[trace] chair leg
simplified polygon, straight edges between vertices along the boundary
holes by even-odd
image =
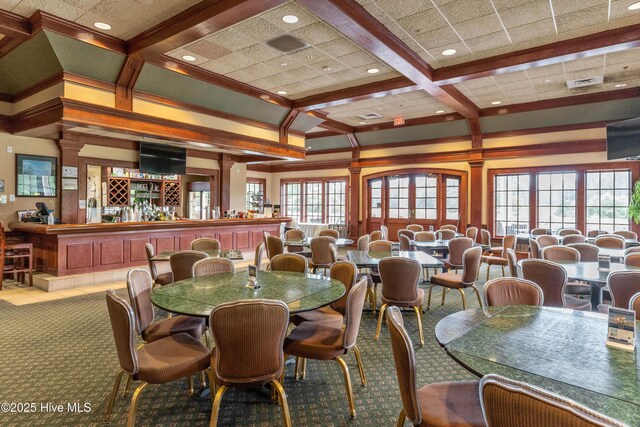
[[[357,346],[355,345],[354,344],[353,348],[358,367],[361,379],[361,384],[366,387],[366,379],[365,375],[361,358],[360,352]]]
[[[377,285],[378,284],[374,283],[372,289],[372,312],[374,316],[376,315],[377,305]]]
[[[478,289],[477,289],[475,285],[473,285],[472,288],[474,291],[478,300],[480,308],[484,307],[483,306],[482,300]]]
[[[432,292],[433,286],[435,286],[436,285],[432,284],[429,286],[428,295],[428,299],[427,310],[431,309],[430,308],[430,305]]]
[[[201,371],[200,373],[201,385],[203,389],[207,387],[206,375],[204,371]]]
[[[418,324],[419,333],[420,341],[420,346],[424,346],[423,326],[422,325],[422,315],[421,317],[422,307],[420,306],[414,306],[413,308],[416,313]]]
[[[149,383],[145,382],[138,386],[133,394],[128,413],[127,422],[127,427],[135,427],[135,420],[137,411],[137,407],[139,396]]]
[[[490,276],[490,270],[491,264],[487,264],[487,270],[486,277],[486,281],[488,281]]]
[[[195,394],[194,387],[194,382],[192,374],[187,377],[188,388],[188,392],[189,396],[193,396],[194,392]]]
[[[376,334],[376,340],[378,340],[380,335],[383,318],[385,310],[386,310],[387,304],[383,304],[380,309],[378,317],[378,320]]]
[[[444,305],[445,303],[446,294],[447,294],[449,289],[447,288],[443,288],[442,293],[442,298],[441,305]]]
[[[206,328],[204,332],[206,347],[210,350],[212,349],[211,345],[211,341],[209,336],[210,330],[209,332],[209,328]]]
[[[212,410],[210,422],[210,427],[216,427],[222,398],[227,389],[227,387],[223,385],[220,385],[214,399],[212,406]]]
[[[298,356],[296,356],[294,370],[294,378],[296,381],[299,377],[299,367],[300,357]]]
[[[502,276],[505,277],[506,277],[505,273],[505,269],[503,265],[502,268]]]
[[[356,418],[356,413],[353,395],[350,377],[349,370],[347,365],[342,358],[338,357],[336,359],[342,370],[345,382],[351,418]]]
[[[463,310],[466,310],[466,297],[464,293],[463,289],[459,288],[458,289],[461,295],[462,300]]]
[[[301,377],[299,378],[304,380],[306,377],[306,372],[307,360],[308,359],[304,358],[302,360],[302,365],[301,367],[302,371],[300,376]]]
[[[406,418],[406,414],[404,410],[405,409],[402,409],[399,415],[397,423],[397,427],[403,427]]]
[[[109,421],[113,406],[121,382],[122,376],[126,373],[121,369],[116,376],[110,397],[108,403],[103,420],[107,424]]]
[[[129,376],[128,375],[125,383],[125,387],[123,392],[122,397],[126,399],[128,395],[129,388],[131,381],[131,377]]]
[[[291,427],[291,421],[286,394],[283,387],[277,380],[273,380],[272,383],[280,399],[282,406],[282,411],[284,426],[287,427]]]
[[[213,374],[211,370],[211,368],[207,368],[205,371],[209,379],[210,391],[210,396],[212,407],[214,403],[214,398],[216,394],[216,386],[213,378]]]

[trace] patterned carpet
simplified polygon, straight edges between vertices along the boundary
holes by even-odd
[[[36,403],[37,413],[20,414],[0,412],[0,426],[77,426],[101,425],[108,395],[119,367],[106,307],[104,292],[18,307],[0,300],[0,388],[3,402]],[[322,425],[327,426],[342,425],[365,426],[394,425],[401,407],[386,322],[379,341],[375,340],[376,319],[369,313],[364,313],[358,341],[368,382],[366,387],[361,387],[354,356],[347,354],[357,408],[357,419],[350,420],[342,374],[337,363],[308,361],[306,380],[294,381],[292,377],[293,365],[287,365],[285,383],[293,424],[300,426]],[[189,397],[185,380],[147,388],[140,397],[137,425],[208,425],[211,411],[210,398],[197,396]],[[449,292],[445,306],[440,306],[440,290],[435,290],[432,309],[423,316],[426,346],[416,346],[419,385],[438,381],[474,379],[472,375],[455,363],[436,343],[433,331],[437,322],[446,315],[461,310],[461,299],[457,292]],[[220,426],[247,425],[281,425],[280,408],[270,403],[268,391],[264,390],[232,390],[225,395],[219,420]],[[129,400],[118,396],[110,425],[125,425]],[[414,342],[419,342],[415,313],[405,312],[405,323]],[[90,413],[67,413],[67,403],[90,404]],[[42,410],[41,404],[64,404],[64,412],[60,413]],[[477,307],[477,299],[467,290],[469,307]],[[126,295],[126,290],[119,290],[119,295]],[[483,267],[479,277],[485,277]]]

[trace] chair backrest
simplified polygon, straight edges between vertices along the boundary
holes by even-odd
[[[485,305],[490,306],[521,305],[543,306],[544,297],[542,289],[535,283],[531,281],[514,277],[512,278],[503,277],[494,279],[485,283],[483,290],[484,294]]]
[[[437,232],[441,234],[442,241],[443,240],[450,240],[454,239],[456,235],[456,231],[449,229],[442,229]]]
[[[597,262],[598,260],[599,248],[593,244],[585,243],[573,243],[566,246],[577,250],[580,254],[580,260],[583,262]]]
[[[421,231],[423,232],[419,232],[415,233],[414,238],[415,242],[432,242],[436,241],[436,236],[435,232],[427,231]]]
[[[311,260],[315,265],[330,265],[337,260],[337,250],[335,246],[336,241],[333,237],[325,236],[318,236],[310,240]]]
[[[276,255],[284,253],[284,245],[282,240],[276,236],[266,235],[265,238],[265,246],[267,257],[270,260]]]
[[[558,245],[559,241],[557,237],[552,235],[539,235],[536,239],[541,249],[546,247],[549,246]]]
[[[607,279],[608,288],[611,294],[613,306],[626,309],[629,305],[632,296],[640,291],[640,271],[623,270],[610,273]]]
[[[388,257],[380,260],[378,265],[378,269],[382,285],[382,294],[385,299],[391,302],[401,303],[414,301],[418,296],[418,283],[421,271],[421,266],[418,260],[401,257]]]
[[[450,224],[445,224],[440,227],[440,230],[451,230],[455,232],[453,233],[457,232],[457,226]]]
[[[383,235],[381,240],[388,240],[388,227],[381,225],[380,227],[380,231],[381,231]]]
[[[191,241],[191,249],[199,251],[208,251],[206,250],[212,251],[220,249],[220,243],[217,239],[209,238],[199,238]]]
[[[267,383],[274,379],[279,378],[284,368],[284,360],[283,345],[289,321],[289,310],[286,304],[281,301],[261,299],[251,299],[217,305],[210,314],[209,323],[216,345],[214,371],[216,380],[228,385],[237,384],[241,385]]]
[[[564,307],[565,301],[565,291],[567,280],[567,274],[565,269],[560,265],[550,261],[538,259],[528,259],[522,261],[521,267],[524,279],[532,281],[538,285],[543,290],[544,298],[544,306],[557,307]]]
[[[145,250],[147,258],[149,269],[150,272],[153,280],[155,281],[158,275],[157,271],[157,267],[155,263],[151,259],[155,254],[155,252],[152,244],[150,243],[146,243],[145,246]]]
[[[628,248],[627,248],[624,253],[625,256],[631,253],[639,253],[640,251],[640,246],[636,246]]]
[[[193,264],[192,273],[192,277],[199,277],[224,273],[236,273],[236,268],[234,262],[228,258],[218,257],[210,257],[198,261]]]
[[[358,267],[351,261],[344,260],[342,261],[338,261],[332,264],[330,268],[329,277],[341,281],[345,287],[345,294],[337,301],[331,304],[331,307],[344,315],[346,311],[347,297],[351,288],[356,283]]]
[[[632,253],[630,253],[624,256],[624,266],[640,267],[640,253],[636,252]]]
[[[370,235],[362,235],[364,236],[360,236],[357,242],[357,250],[360,251],[367,251],[369,246],[370,239]]]
[[[421,409],[418,394],[415,353],[412,342],[404,326],[401,312],[398,307],[392,306],[387,309],[387,320],[398,383],[404,411],[409,421],[414,425],[420,425],[422,420]]]
[[[397,231],[398,237],[399,239],[401,235],[407,236],[410,240],[414,240],[415,236],[415,232],[411,230],[407,229],[401,229]]]
[[[622,423],[594,411],[571,400],[537,387],[493,374],[483,376],[480,382],[480,402],[487,427],[559,426],[584,427],[624,427]]]
[[[449,241],[448,247],[449,253],[449,264],[456,266],[462,266],[463,264],[462,258],[465,251],[473,246],[473,240],[468,237],[458,237],[460,238],[455,238]]]
[[[630,300],[628,309],[633,310],[635,311],[636,315],[636,320],[640,320],[640,292],[632,296],[631,300]]]
[[[609,233],[608,232],[603,230],[589,230],[587,233],[587,237],[590,238],[594,238],[600,235],[604,235]]]
[[[477,279],[480,267],[482,254],[482,248],[479,246],[475,246],[468,249],[463,253],[462,264],[463,266],[462,283],[466,285],[470,285],[474,284]]]
[[[613,235],[617,235],[621,236],[626,239],[628,239],[637,240],[638,236],[635,232],[627,230],[618,230],[620,231],[615,231],[614,230]]]
[[[271,259],[270,266],[271,271],[283,271],[303,273],[307,274],[308,266],[308,259],[301,254],[291,253],[287,253],[285,254],[279,254],[275,256]]]
[[[560,236],[577,235],[582,235],[582,233],[580,230],[572,229],[562,229],[558,231],[558,235]]]
[[[337,240],[339,237],[340,239],[340,235],[338,231],[333,229],[324,229],[320,231],[318,235],[321,236],[325,236],[332,237]]]
[[[207,253],[199,251],[186,250],[184,251],[180,251],[175,253],[170,256],[170,265],[174,277],[174,281],[184,280],[192,277],[193,269],[193,265],[200,260],[208,257]]]
[[[368,251],[372,251],[387,252],[391,252],[392,248],[392,242],[388,241],[381,240],[377,240],[369,243]]]
[[[517,278],[518,276],[517,256],[515,251],[513,249],[509,248],[506,250],[507,254],[507,263],[511,277]]]
[[[502,246],[503,250],[501,256],[506,259],[507,257],[507,249],[511,249],[515,251],[517,242],[517,236],[512,234],[508,234],[503,237]]]
[[[595,245],[602,248],[608,248],[623,249],[625,246],[625,241],[622,236],[618,236],[614,237],[616,235],[608,235],[604,236],[600,236],[596,237],[595,241]]]
[[[548,246],[542,249],[542,259],[543,259],[555,262],[580,262],[581,258],[580,253],[577,249],[570,247],[559,245],[554,246]]]
[[[385,239],[382,231],[378,230],[377,230],[370,232],[370,240],[371,242]]]
[[[465,233],[466,237],[471,238],[474,243],[476,242],[478,232],[478,228],[476,227],[468,227]]]
[[[422,225],[416,224],[410,224],[405,228],[415,233],[416,232],[424,231],[424,227]]]
[[[346,307],[344,317],[345,320],[343,336],[343,347],[348,350],[356,344],[364,304],[367,288],[367,277],[362,277],[353,285],[349,291],[346,302]]]
[[[129,298],[135,317],[136,330],[137,334],[142,334],[154,320],[154,312],[153,305],[151,301],[152,279],[149,273],[145,270],[137,268],[129,271],[127,275],[127,286]]]
[[[401,234],[397,237],[399,237],[399,242],[400,250],[403,251],[410,251],[411,249],[411,242],[410,238],[406,235],[405,234]]]
[[[296,229],[290,229],[292,230],[287,230],[284,235],[286,241],[287,240],[300,241],[305,239],[305,234],[302,230]]]
[[[264,252],[264,242],[259,242],[256,246],[254,256],[254,265],[256,266],[257,270],[260,270],[261,265]]]
[[[566,235],[563,239],[563,244],[566,245],[578,243],[583,243],[587,242],[585,236],[578,234],[572,234],[570,235]]]
[[[139,369],[139,362],[136,350],[136,330],[134,313],[128,303],[117,295],[113,290],[106,290],[106,300],[118,357],[121,368],[129,375],[134,375],[138,373]]]
[[[529,257],[535,259],[540,259],[541,257],[541,249],[539,244],[537,240],[532,238],[529,238]]]
[[[538,236],[548,234],[550,234],[550,230],[549,229],[541,228],[535,228],[531,230],[530,234],[533,236]]]
[[[489,231],[485,229],[481,229],[480,231],[481,237],[481,242],[483,245],[487,245],[490,246],[491,244],[491,235]]]

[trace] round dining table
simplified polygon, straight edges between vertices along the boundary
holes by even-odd
[[[154,305],[168,312],[198,317],[208,317],[213,309],[220,304],[241,300],[254,299],[270,299],[284,301],[288,306],[291,314],[316,309],[330,304],[341,298],[345,292],[345,287],[341,281],[316,275],[288,272],[273,272],[261,271],[257,272],[256,283],[259,287],[253,288],[246,286],[249,282],[248,271],[233,273],[224,273],[181,280],[168,285],[156,288],[151,295],[151,299]]]

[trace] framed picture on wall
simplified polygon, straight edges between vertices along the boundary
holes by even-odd
[[[53,197],[57,196],[57,158],[32,155],[16,154],[16,196],[21,197]]]

